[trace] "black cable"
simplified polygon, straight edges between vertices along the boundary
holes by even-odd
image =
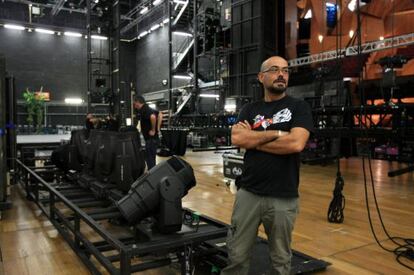
[[[414,261],[414,240],[400,237],[391,237],[385,227],[376,196],[373,174],[372,169],[370,152],[368,152],[368,166],[370,175],[370,179],[373,195],[376,210],[383,230],[387,237],[387,240],[390,240],[398,246],[394,249],[389,249],[382,245],[378,238],[373,225],[369,205],[368,189],[365,162],[365,155],[362,156],[362,164],[364,183],[365,200],[369,223],[371,231],[376,242],[383,250],[394,253],[396,256],[396,261],[401,265],[409,269],[414,271],[414,268],[401,261],[401,257],[413,261]],[[358,46],[359,64],[362,69],[361,40],[361,32],[360,9],[359,1],[357,1],[357,24]],[[362,74],[360,73],[358,80],[358,88],[360,93],[361,105],[365,107],[365,98],[363,86],[361,85],[362,81]],[[366,116],[366,108],[361,108],[360,115],[360,128],[363,129],[362,120],[362,115]],[[366,138],[368,139],[368,127],[365,127]],[[402,240],[404,244],[397,242],[396,239]]]
[[[405,258],[414,262],[414,239],[395,237],[390,236],[385,226],[382,218],[381,211],[378,204],[376,194],[372,169],[371,163],[371,159],[368,158],[369,163],[369,167],[373,196],[376,208],[381,225],[382,228],[387,237],[397,246],[392,252],[396,255],[397,262],[409,269],[414,271],[414,267],[411,267],[403,263],[399,258]],[[399,239],[405,243],[402,244],[395,240]]]
[[[333,198],[329,206],[327,216],[328,221],[332,223],[342,223],[344,220],[345,198],[342,193],[344,185],[344,180],[341,174],[340,169],[340,152],[338,152],[337,161],[337,174],[335,183],[335,187],[333,193]],[[342,79],[342,71],[339,73],[342,66],[340,51],[341,44],[340,37],[342,37],[342,23],[337,22],[336,29],[336,65],[337,77],[336,81],[337,97],[337,105],[340,106],[339,95],[342,94],[342,88],[344,86],[339,84]],[[336,2],[336,7],[338,7],[338,0]],[[342,6],[342,1],[340,1],[340,6]],[[338,23],[340,24],[338,27]]]
[[[329,206],[328,213],[328,221],[332,223],[342,223],[344,220],[345,198],[342,193],[343,188],[344,184],[344,182],[338,167],[337,178],[336,176],[335,187],[333,193],[333,198]],[[339,163],[339,158],[337,159],[338,163]]]

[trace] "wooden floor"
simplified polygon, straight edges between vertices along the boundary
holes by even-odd
[[[301,200],[301,210],[296,223],[293,238],[293,249],[333,263],[327,270],[318,274],[414,274],[397,263],[393,254],[383,251],[375,242],[370,231],[365,204],[362,164],[361,159],[340,160],[345,182],[344,194],[346,198],[345,220],[343,224],[332,224],[327,222],[326,215],[335,181],[336,166],[302,166],[300,190]],[[0,223],[0,245],[1,251],[0,274],[14,275],[35,274],[89,274],[87,269],[34,204],[25,200],[20,190],[14,187],[12,193],[13,208],[5,212]],[[414,237],[414,182],[413,173],[394,178],[387,178],[387,171],[406,165],[384,161],[373,161],[372,166],[377,196],[386,226],[392,236]],[[234,197],[224,183],[222,173],[222,155],[211,152],[196,153],[188,152],[185,158],[195,169],[197,184],[184,199],[184,206],[225,222],[229,224]],[[171,267],[158,270],[150,271],[141,274],[177,274]],[[379,233],[379,240],[386,240],[386,236],[381,232],[378,219],[375,215],[374,225]],[[387,248],[395,248],[390,241],[382,241]]]

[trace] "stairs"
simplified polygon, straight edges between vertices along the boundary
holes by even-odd
[[[159,112],[162,114],[162,121],[161,128],[163,128],[168,127],[170,118],[170,115],[169,110],[164,110]]]
[[[190,31],[189,27],[192,26],[194,3],[197,0],[183,0],[185,1],[180,1],[174,4],[174,13],[173,15],[175,19],[172,23],[172,27],[173,27],[172,31],[184,31],[188,32]]]
[[[178,67],[182,64],[182,62],[189,53],[192,54],[192,51],[194,43],[194,38],[190,37],[188,38],[183,40],[182,42],[174,52],[173,61],[173,70],[182,71],[183,71],[187,68],[182,68],[182,65],[179,69]]]
[[[194,5],[196,0],[178,0],[175,2],[173,15],[175,19],[174,19],[172,23],[173,41],[173,68],[174,74],[186,74],[188,70],[188,67],[192,65],[192,62],[184,62],[186,59],[191,60],[193,59],[193,53],[194,37],[191,36],[185,37],[180,36],[174,33],[177,32],[192,33],[193,25],[192,21],[194,17]]]

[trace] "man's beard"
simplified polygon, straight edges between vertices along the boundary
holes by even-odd
[[[286,91],[286,87],[276,87],[272,86],[268,88],[268,91],[273,94],[275,95],[279,95],[285,92]]]
[[[268,87],[268,91],[273,94],[278,95],[279,95],[285,92],[287,87],[286,84],[286,81],[282,78],[280,78],[274,82],[272,86]],[[274,84],[280,81],[282,82],[286,85],[285,86],[275,86]]]

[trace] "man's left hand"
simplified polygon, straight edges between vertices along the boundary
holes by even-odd
[[[149,132],[149,136],[155,136],[155,130],[150,130]]]

